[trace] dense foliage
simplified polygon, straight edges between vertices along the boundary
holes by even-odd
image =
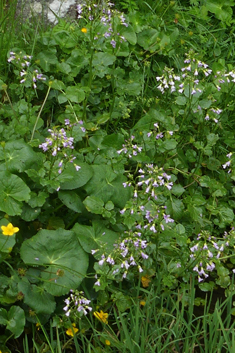
[[[0,286],[0,324],[4,331],[0,338],[3,352],[16,349],[10,339],[24,336],[24,332],[30,332],[35,352],[97,352],[103,351],[126,352],[211,352],[212,347],[231,351],[234,344],[230,339],[232,325],[235,263],[234,197],[235,187],[234,150],[234,104],[235,88],[233,17],[234,1],[143,1],[122,0],[115,5],[107,2],[89,3],[77,7],[77,20],[73,22],[61,18],[53,28],[48,27],[34,34],[29,24],[23,40],[19,35],[2,31],[1,46],[8,49],[1,53],[0,102],[0,259],[1,263]],[[211,299],[218,296],[223,295],[224,304],[214,304],[214,313],[210,315]],[[205,316],[192,312],[196,305],[201,306]],[[27,353],[31,344],[26,336],[23,347]],[[221,317],[226,307],[228,311],[223,325]],[[0,26],[7,28],[4,17]],[[207,335],[207,324],[212,336]]]

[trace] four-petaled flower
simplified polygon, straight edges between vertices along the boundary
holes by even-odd
[[[108,319],[107,321],[108,317],[108,313],[105,313],[101,310],[100,312],[96,311],[95,313],[94,311],[94,315],[97,319],[105,324],[108,324]]]
[[[18,227],[14,227],[10,222],[7,226],[1,226],[1,228],[3,235],[8,236],[12,236],[19,231],[19,228]]]

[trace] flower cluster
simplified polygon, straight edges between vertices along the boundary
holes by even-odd
[[[148,241],[141,239],[141,232],[134,232],[130,230],[125,232],[121,238],[115,243],[113,251],[108,254],[103,253],[100,258],[98,262],[99,267],[102,268],[106,263],[107,270],[105,271],[107,278],[118,280],[121,280],[128,277],[128,273],[129,274],[137,270],[139,273],[143,272],[143,262],[150,257],[146,254],[146,250],[148,246]],[[102,276],[98,279],[97,273],[95,276],[97,280],[94,285],[96,287],[100,287],[103,279]],[[92,250],[91,253],[97,255],[101,250]]]
[[[193,271],[198,274],[198,282],[202,282],[205,279],[209,277],[208,273],[213,271],[216,267],[216,264],[219,263],[222,254],[230,244],[227,232],[224,236],[223,239],[219,240],[215,237],[212,237],[208,231],[202,231],[198,236],[196,241],[193,243],[194,245],[190,247],[190,256],[191,262],[193,266]]]
[[[158,168],[158,166],[154,166],[153,164],[146,164],[144,168],[143,169],[139,169],[140,176],[138,177],[142,180],[137,183],[137,186],[144,188],[145,192],[155,199],[157,199],[157,188],[162,187],[166,187],[170,191],[173,185],[173,182],[169,181],[171,180],[171,176],[167,174],[163,171],[163,168]]]
[[[232,172],[231,171],[231,166],[232,158],[230,158],[234,155],[233,154],[232,152],[229,153],[225,156],[230,159],[225,163],[222,165],[223,169],[227,169],[229,166],[228,173]]]
[[[125,154],[130,158],[134,157],[132,156],[138,156],[136,155],[142,151],[142,147],[138,146],[137,144],[133,144],[133,140],[135,139],[135,136],[130,136],[132,137],[128,140],[125,140],[126,144],[123,144],[122,147],[123,147],[122,149],[117,151],[118,154],[124,153]]]
[[[125,38],[115,31],[114,26],[114,17],[119,19],[121,25],[128,27],[126,20],[123,14],[118,11],[113,9],[114,5],[112,2],[102,1],[101,7],[96,4],[92,4],[88,2],[87,4],[79,4],[77,7],[78,19],[84,18],[85,14],[88,16],[89,21],[93,21],[98,18],[101,23],[106,29],[102,36],[110,39],[110,44],[115,48],[117,44],[116,36],[118,37],[120,42],[125,41]],[[100,34],[98,32],[94,39],[97,40]],[[102,12],[102,16],[100,18],[100,12]]]
[[[74,139],[71,137],[67,137],[66,132],[64,128],[57,130],[55,127],[52,131],[52,129],[48,129],[48,133],[49,131],[51,135],[48,139],[47,137],[45,142],[38,146],[40,147],[38,148],[42,148],[44,152],[49,151],[47,150],[52,150],[52,156],[54,156],[55,157],[60,150],[65,148],[74,149],[73,142]]]
[[[153,124],[153,128],[149,133],[148,131],[147,136],[148,138],[152,137],[155,139],[153,140],[158,140],[163,138],[164,136],[164,132],[160,131],[158,122]],[[168,137],[173,135],[173,131],[168,131],[167,130],[166,135],[168,135]]]
[[[70,296],[64,300],[64,301],[66,305],[63,309],[65,311],[65,315],[68,317],[77,317],[81,318],[83,315],[87,315],[92,309],[89,305],[91,301],[85,298],[84,296],[84,292],[75,290],[70,290]]]
[[[30,62],[32,58],[32,56],[26,55],[25,56],[22,52],[18,53],[18,54],[12,51],[10,51],[10,55],[8,59],[9,64],[11,62],[12,62],[17,66],[24,68],[24,67],[28,67],[30,66]]]
[[[174,223],[174,220],[169,216],[171,215],[166,214],[166,206],[161,206],[157,205],[152,201],[148,201],[147,205],[143,205],[141,201],[139,206],[136,199],[136,204],[133,202],[125,206],[125,208],[120,211],[124,218],[130,219],[133,215],[133,219],[135,219],[134,225],[134,229],[139,232],[137,234],[144,236],[152,236],[160,230],[164,231],[167,224]]]
[[[209,121],[211,117],[215,123],[218,123],[219,119],[218,121],[219,116],[222,112],[222,110],[218,108],[210,108],[205,117],[205,120],[208,121]]]
[[[32,83],[33,88],[36,89],[37,87],[36,83],[39,81],[44,81],[47,79],[46,78],[43,74],[39,73],[38,69],[32,69],[30,68],[32,56],[26,55],[25,55],[21,52],[18,54],[12,51],[10,53],[10,57],[8,58],[8,62],[12,63],[16,66],[21,70],[19,74],[21,79],[20,78],[20,83],[25,83],[23,82],[29,81],[31,86]]]
[[[162,92],[162,94],[168,89],[170,88],[171,93],[175,91],[176,91],[175,83],[176,81],[180,81],[180,76],[174,74],[174,69],[171,69],[167,67],[165,67],[163,71],[163,72],[162,76],[160,76],[156,77],[156,80],[160,83],[157,88]]]
[[[64,128],[59,129],[55,128],[53,130],[48,128],[48,132],[50,132],[50,137],[46,138],[44,143],[40,144],[39,147],[40,148],[45,152],[49,151],[53,157],[56,157],[60,152],[60,155],[61,159],[58,164],[58,173],[61,174],[64,163],[64,161],[69,162],[74,164],[76,170],[79,171],[81,167],[74,163],[74,161],[76,158],[75,156],[67,154],[69,150],[73,150],[74,148],[74,138],[72,137],[68,137],[66,132]],[[65,126],[69,128],[69,127],[73,126],[70,123],[69,119],[65,119]],[[85,129],[83,131],[86,129],[82,126],[81,129]],[[79,123],[81,124],[84,122],[80,121]]]

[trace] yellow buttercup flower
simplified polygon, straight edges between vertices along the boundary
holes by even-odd
[[[83,33],[87,33],[87,29],[86,28],[82,28],[81,30]]]
[[[107,321],[108,317],[108,313],[104,313],[102,310],[99,312],[94,312],[94,316],[98,319],[105,324],[108,324],[108,319]]]
[[[3,235],[8,236],[12,236],[19,231],[19,228],[18,227],[14,227],[10,222],[7,226],[1,226],[1,228]]]
[[[111,342],[110,341],[106,339],[105,342],[106,345],[110,346],[111,344]]]
[[[141,300],[140,303],[140,305],[145,306],[146,302],[143,300]]]
[[[72,337],[73,337],[76,332],[78,332],[78,328],[76,328],[76,324],[74,323],[71,325],[74,327],[68,328],[68,331],[67,329],[66,334]]]

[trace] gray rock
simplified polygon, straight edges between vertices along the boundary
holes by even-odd
[[[22,20],[31,19],[35,18],[36,19],[40,18],[48,23],[55,24],[58,22],[57,16],[60,18],[64,18],[77,19],[77,5],[85,0],[18,0],[16,16],[22,18]]]

